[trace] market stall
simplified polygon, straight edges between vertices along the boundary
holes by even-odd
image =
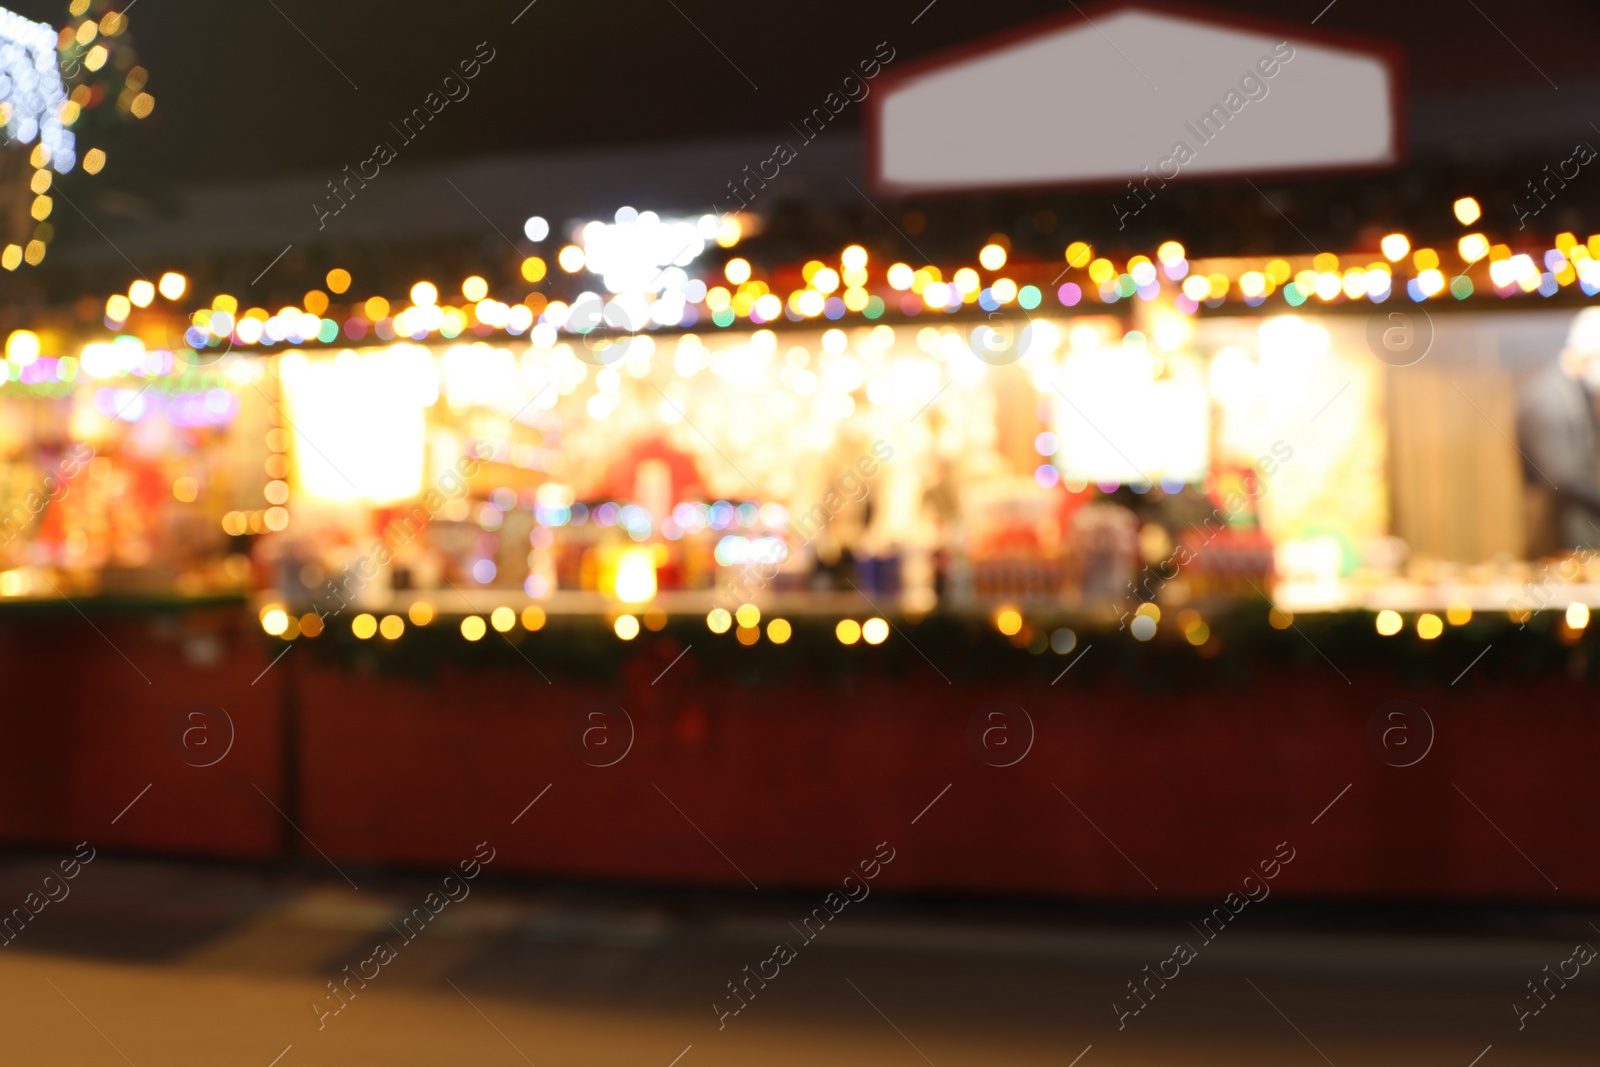
[[[368,297],[337,267],[298,306],[271,311],[167,277],[107,298],[102,323],[48,311],[9,333],[0,396],[6,541],[0,547],[0,650],[41,670],[6,722],[53,752],[45,772],[16,768],[10,837],[53,840],[120,795],[159,783],[150,811],[199,806],[206,817],[119,829],[126,847],[260,856],[301,848],[260,795],[335,854],[373,862],[429,861],[448,852],[445,829],[557,780],[597,810],[632,810],[639,798],[571,778],[607,765],[571,739],[573,714],[622,709],[633,785],[655,779],[710,810],[780,770],[785,751],[833,736],[828,775],[865,782],[883,751],[934,754],[881,773],[860,808],[874,825],[993,761],[971,741],[971,715],[997,700],[1031,711],[1040,759],[1015,764],[1035,789],[1072,775],[1096,812],[1116,807],[1128,766],[1176,835],[1204,834],[1207,810],[1171,822],[1176,790],[1203,790],[1206,776],[1172,753],[1213,745],[1219,716],[1248,736],[1268,707],[1299,710],[1244,755],[1305,786],[1309,815],[1350,780],[1350,760],[1367,761],[1372,798],[1394,792],[1369,716],[1393,699],[1450,707],[1483,730],[1445,739],[1413,801],[1527,738],[1505,709],[1537,690],[1545,751],[1584,752],[1590,727],[1569,713],[1588,687],[1594,563],[1581,545],[1538,559],[1524,553],[1515,393],[1563,348],[1575,315],[1600,288],[1590,244],[1563,234],[1550,249],[1517,252],[1466,232],[1452,262],[1394,236],[1373,254],[1206,261],[1171,243],[1118,263],[1076,242],[1055,262],[1012,261],[999,234],[968,264],[913,266],[854,244],[826,262],[757,264],[715,220],[685,224],[625,213],[520,266],[523,295],[497,300],[482,277]],[[907,887],[1105,893],[1143,884],[1115,863],[1062,865],[1010,835],[1004,864],[968,863],[1000,842],[987,826],[958,819]],[[1416,865],[1322,871],[1305,893],[1539,894],[1543,883],[1478,862],[1492,845],[1466,809],[1449,843],[1432,839]],[[671,845],[553,835],[517,855],[518,870],[586,877],[633,874],[717,882],[728,873]],[[422,807],[361,752],[374,735],[402,764],[446,752],[453,800]],[[169,719],[216,707],[243,748],[215,766],[195,757]],[[163,782],[131,781],[121,753],[177,745],[181,758]],[[774,879],[805,882],[829,860],[797,834]],[[1502,775],[1492,805],[1529,831],[1539,802]],[[1160,881],[1208,892],[1221,870],[1191,856]],[[1367,820],[1344,832],[1385,855],[1416,844]],[[25,712],[67,687],[85,711],[35,722]],[[809,784],[789,782],[790,811],[827,804]],[[1275,835],[1301,814],[1277,811],[1250,826]],[[1169,858],[1186,852],[1159,835],[1139,843]],[[1094,849],[1069,833],[1056,843],[1075,856]],[[1399,326],[1428,337],[1390,345]]]

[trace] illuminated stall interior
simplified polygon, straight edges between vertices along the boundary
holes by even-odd
[[[582,225],[554,255],[521,264],[525,295],[497,300],[482,277],[467,278],[458,299],[423,281],[403,301],[357,296],[356,280],[337,268],[295,308],[243,308],[226,293],[191,311],[175,274],[107,299],[105,334],[89,338],[48,322],[9,337],[0,436],[8,536],[0,548],[0,594],[256,592],[273,633],[315,636],[303,619],[350,607],[365,618],[499,615],[541,624],[547,614],[705,615],[716,629],[746,602],[784,615],[894,613],[1050,614],[1112,618],[1166,608],[1211,613],[1252,600],[1288,612],[1361,608],[1501,609],[1524,578],[1515,447],[1472,423],[1511,426],[1514,385],[1558,344],[1573,310],[1526,306],[1556,296],[1569,305],[1600,291],[1600,236],[1524,253],[1466,231],[1455,250],[1414,249],[1397,233],[1372,255],[1192,261],[1174,241],[1120,264],[1075,241],[1059,263],[1011,262],[1000,234],[956,270],[879,261],[858,245],[831,260],[762,269],[732,252],[758,219],[669,220],[624,208],[613,222]],[[1384,307],[1427,318],[1433,358],[1415,365],[1378,356],[1371,332]],[[79,446],[93,450],[57,500],[33,509],[29,494]],[[1464,441],[1464,463],[1440,459]],[[1457,204],[1464,231],[1477,216]]]

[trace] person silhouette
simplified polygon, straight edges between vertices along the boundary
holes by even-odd
[[[1557,359],[1527,381],[1517,396],[1517,435],[1523,470],[1527,558],[1534,559],[1554,555],[1573,548],[1600,543],[1600,530],[1594,525],[1600,518],[1600,433],[1594,401],[1595,389],[1600,386],[1600,308],[1587,308],[1574,318],[1566,344]]]

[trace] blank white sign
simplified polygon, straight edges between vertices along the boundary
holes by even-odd
[[[1285,35],[1129,3],[992,49],[982,49],[896,78],[892,68],[872,98],[872,152],[878,187],[896,193],[1114,181],[1164,172],[1168,180],[1204,175],[1265,173],[1382,166],[1396,162],[1399,154],[1395,72],[1384,55],[1307,36]],[[1227,118],[1200,125],[1217,106]],[[1179,163],[1174,150],[1186,144],[1190,157]],[[1275,73],[1265,78],[1257,65],[1264,59]]]

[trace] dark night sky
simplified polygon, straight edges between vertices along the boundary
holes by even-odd
[[[938,0],[912,24],[928,0],[757,5],[718,0],[538,0],[512,25],[527,0],[471,0],[456,4],[400,0],[382,4],[295,0],[141,0],[131,16],[132,33],[158,103],[154,117],[114,142],[110,182],[135,187],[333,169],[364,156],[389,123],[414,105],[460,60],[485,40],[497,55],[473,84],[473,93],[411,150],[419,159],[536,150],[588,144],[717,137],[783,130],[792,114],[804,112],[879,41],[888,40],[908,59],[1073,8],[1059,0]],[[1600,39],[1600,7],[1591,0],[1475,0],[1389,0],[1337,0],[1316,27],[1392,40],[1404,50],[1413,93],[1547,84],[1539,69],[1557,82],[1584,77],[1593,42]],[[1305,26],[1328,0],[1217,0],[1212,6]],[[12,2],[30,16],[64,22],[67,0]]]

